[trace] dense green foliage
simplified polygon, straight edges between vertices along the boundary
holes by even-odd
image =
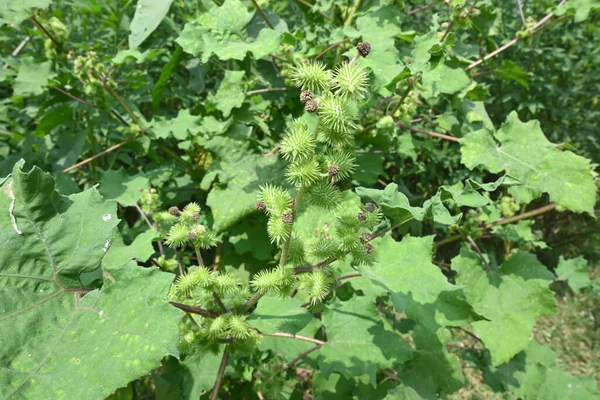
[[[600,260],[598,213],[600,17],[598,0],[532,1],[463,0],[429,1],[342,0],[86,1],[11,0],[0,2],[0,362],[0,397],[8,399],[240,399],[432,399],[458,396],[469,388],[465,370],[477,371],[487,392],[514,399],[599,399],[594,376],[566,372],[554,351],[535,340],[536,321],[556,314],[556,296],[582,294],[597,302],[600,286],[589,273]]]

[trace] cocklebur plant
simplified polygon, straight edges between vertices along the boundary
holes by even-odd
[[[263,295],[268,294],[284,298],[297,297],[305,299],[309,306],[325,300],[339,274],[331,265],[333,261],[351,255],[353,264],[371,264],[375,261],[374,247],[369,243],[382,218],[379,208],[370,202],[353,213],[339,213],[331,227],[319,230],[314,238],[307,239],[294,232],[294,223],[298,219],[302,202],[330,211],[337,210],[341,197],[340,185],[349,180],[355,168],[353,149],[354,135],[358,127],[357,121],[359,102],[366,93],[368,81],[367,71],[357,63],[360,56],[367,56],[371,47],[365,42],[357,47],[357,57],[330,71],[318,63],[301,63],[292,71],[292,79],[301,90],[300,100],[307,105],[315,103],[305,111],[317,113],[317,121],[311,129],[304,119],[295,120],[289,126],[280,144],[281,156],[289,163],[286,172],[287,181],[294,189],[268,184],[261,187],[258,201],[255,206],[257,212],[265,213],[269,216],[266,228],[272,243],[280,248],[277,266],[259,271],[247,283],[230,273],[213,270],[204,265],[201,251],[216,245],[216,236],[205,226],[199,223],[201,210],[197,204],[191,202],[182,211],[175,207],[169,208],[168,214],[176,219],[166,235],[165,244],[178,249],[192,247],[196,254],[197,265],[191,266],[177,278],[170,291],[170,300],[173,305],[201,317],[184,320],[181,325],[182,351],[189,353],[205,349],[217,349],[219,344],[228,343],[228,352],[251,352],[260,339],[260,333],[252,327],[247,318]]]
[[[254,276],[252,286],[259,296],[266,293],[274,293],[284,297],[298,293],[313,305],[323,300],[335,282],[336,272],[327,261],[342,258],[351,253],[354,263],[370,264],[374,259],[373,248],[365,238],[370,237],[372,230],[380,223],[381,217],[378,208],[372,205],[366,207],[357,214],[338,214],[332,231],[322,232],[312,239],[303,238],[294,233],[294,223],[298,218],[302,201],[331,212],[337,208],[341,199],[340,185],[351,177],[356,166],[353,148],[355,134],[358,128],[358,117],[359,103],[368,90],[368,73],[357,60],[370,54],[370,43],[358,43],[356,56],[348,62],[344,62],[332,71],[327,70],[323,64],[313,61],[301,62],[289,72],[291,80],[301,91],[300,101],[304,102],[306,113],[316,112],[317,116],[315,127],[311,129],[306,121],[301,119],[291,123],[280,144],[280,151],[284,159],[289,162],[286,172],[287,181],[295,187],[295,196],[283,186],[266,185],[261,188],[255,210],[268,214],[267,230],[272,242],[280,247],[279,265],[271,270],[264,270]],[[303,266],[308,262],[320,263],[315,268]]]

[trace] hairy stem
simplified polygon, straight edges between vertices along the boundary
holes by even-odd
[[[286,263],[289,252],[289,248],[292,236],[294,223],[297,217],[297,211],[300,203],[304,195],[306,190],[306,186],[301,186],[297,194],[292,210],[293,220],[292,220],[290,236],[285,242],[283,246],[279,265],[284,266]]]
[[[210,400],[216,400],[221,386],[224,374],[227,364],[229,358],[229,354],[227,346],[224,351],[220,365],[215,383],[213,389],[211,393]]]
[[[205,265],[203,261],[203,260],[200,248],[199,246],[194,246],[195,253],[197,258],[197,260],[199,267],[204,267]]]

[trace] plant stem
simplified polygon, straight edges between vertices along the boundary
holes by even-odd
[[[247,311],[255,305],[258,301],[258,300],[265,294],[260,292],[256,292],[253,296],[242,305],[238,311],[241,313],[243,313]]]
[[[203,267],[205,266],[201,253],[200,247],[196,246],[194,246],[194,248],[196,255],[199,267]]]
[[[362,0],[355,0],[352,8],[349,13],[347,18],[344,23],[344,27],[351,25],[352,22],[361,5]]]
[[[246,92],[246,95],[249,95],[261,93],[276,91],[286,91],[289,89],[284,87],[282,88],[266,88],[253,90]]]
[[[215,383],[213,389],[211,393],[210,400],[216,400],[218,395],[219,390],[221,386],[224,374],[227,364],[229,356],[229,353],[226,346],[224,351],[220,365]]]
[[[134,112],[126,103],[123,99],[106,81],[106,77],[103,77],[103,86],[109,93],[112,97],[116,99],[119,104],[124,108],[128,115],[132,118],[133,122],[142,127],[143,127],[142,121],[139,118]]]
[[[296,339],[309,342],[316,344],[320,346],[321,346],[327,343],[326,342],[316,339],[304,336],[298,335],[294,335],[287,333],[274,333],[270,334],[259,332],[262,336],[283,337]]]
[[[139,135],[130,138],[122,142],[112,146],[101,152],[95,155],[73,165],[63,170],[62,172],[65,173],[84,165],[98,158],[119,148],[129,143],[134,141],[140,137]]]
[[[288,363],[286,368],[291,368],[302,359],[313,352],[319,350],[322,346],[323,345],[318,345],[302,353],[297,357],[295,359]]]
[[[216,318],[219,314],[216,313],[209,310],[204,309],[197,307],[170,301],[169,300],[169,304],[188,313],[196,314],[201,315],[205,317],[212,318]]]
[[[31,16],[30,18],[35,25],[58,47],[61,52],[66,52],[65,48],[62,45],[37,19],[35,16]]]
[[[274,29],[273,25],[271,23],[268,19],[266,15],[256,1],[257,0],[251,0],[251,1],[261,16],[264,20],[266,24],[270,29]]]
[[[182,265],[177,247],[173,247],[173,248],[178,265],[180,276],[184,276],[185,274],[183,269],[183,265]]]
[[[311,10],[314,6],[313,5],[304,0],[295,0],[298,2],[310,8]],[[319,12],[323,17],[329,20],[331,20],[331,17],[326,14],[322,12]]]
[[[221,309],[224,314],[229,314],[230,312],[230,311],[224,304],[216,292],[213,292],[213,297]]]
[[[520,38],[516,37],[509,42],[482,58],[468,65],[464,70],[467,71],[475,67],[484,62],[517,43]],[[531,36],[536,33],[536,29],[539,27],[554,15],[554,12],[550,12],[535,25],[535,26],[531,28],[531,33],[527,36]],[[557,8],[563,5],[567,0],[562,0],[557,6]]]
[[[459,138],[447,135],[434,132],[421,129],[412,127],[399,122],[395,125],[397,126],[412,131],[412,132],[423,133],[433,137],[441,138],[446,140],[455,142],[459,142]]]
[[[517,1],[519,12],[523,25],[526,25],[526,19],[524,14],[522,0],[517,0]]]
[[[412,85],[409,84],[408,86],[401,96],[398,102],[394,108],[389,115],[393,117],[403,103],[406,98],[410,93],[410,92],[412,89]]]
[[[136,202],[135,206],[138,211],[145,221],[150,229],[158,233],[158,229],[154,226],[152,224],[144,212],[141,208]],[[164,250],[161,241],[157,241],[158,245],[161,256],[165,256]]]
[[[486,268],[491,275],[494,272],[491,267],[487,260],[485,258],[479,247],[473,239],[469,236],[467,236],[467,239],[480,258],[483,262]]]
[[[338,42],[331,45],[321,52],[314,57],[313,56],[313,60],[317,60],[326,54],[333,49],[350,40],[352,38],[348,37]]]
[[[408,16],[412,15],[418,12],[426,9],[432,6],[431,3],[430,5],[426,5],[412,10],[406,13],[407,17]]]
[[[290,230],[293,231],[293,226],[295,221],[297,217],[297,210],[306,190],[306,186],[301,186],[298,192],[293,206],[292,213],[293,218]],[[290,236],[285,242],[283,246],[279,265],[282,266],[286,265],[292,234],[294,232],[290,232]]]
[[[551,203],[550,204],[528,212],[511,217],[502,219],[486,225],[477,229],[477,231],[484,231],[490,229],[494,227],[503,225],[529,218],[534,217],[555,209],[557,204]],[[445,239],[438,242],[434,243],[433,247],[436,248],[449,243],[459,240],[463,238],[463,234],[456,234],[458,235],[451,236]]]

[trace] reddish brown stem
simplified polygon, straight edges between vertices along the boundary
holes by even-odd
[[[413,132],[426,134],[433,137],[441,138],[446,140],[455,142],[459,142],[459,139],[455,137],[430,131],[412,127],[401,123],[396,123],[397,126],[402,128],[407,129]]]
[[[351,38],[348,37],[328,47],[320,53],[316,55],[313,59],[313,60],[317,60],[326,54],[333,49],[350,40]]]
[[[122,142],[112,146],[101,152],[80,162],[73,165],[63,170],[62,172],[65,173],[84,165],[92,161],[121,147],[129,143],[134,141],[140,137],[136,136],[128,139]]]

